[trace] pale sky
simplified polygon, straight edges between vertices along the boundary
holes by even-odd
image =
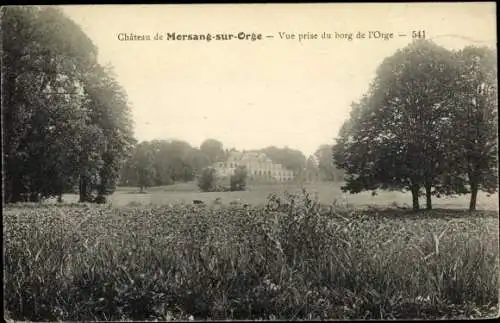
[[[299,149],[308,157],[322,144],[332,144],[342,124],[349,115],[351,102],[359,99],[367,90],[377,68],[383,59],[409,43],[412,31],[425,30],[426,37],[450,49],[458,49],[470,44],[496,46],[496,3],[451,3],[427,4],[300,4],[180,5],[79,5],[63,6],[63,11],[78,24],[98,48],[100,63],[113,65],[118,79],[127,92],[135,121],[135,135],[138,140],[167,139],[182,139],[197,147],[205,138],[214,138],[223,142],[225,148],[256,149],[272,145]],[[152,36],[156,33],[258,33],[275,36],[258,41],[237,40],[225,41],[120,41],[117,34],[122,33]],[[395,39],[353,39],[281,40],[278,32],[295,33],[355,33],[359,32],[378,31],[395,34]],[[409,37],[398,37],[401,32]]]

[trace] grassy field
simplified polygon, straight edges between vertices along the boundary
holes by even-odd
[[[248,190],[240,192],[200,192],[195,183],[181,183],[169,186],[149,188],[146,194],[139,193],[136,187],[120,187],[108,200],[115,206],[123,206],[129,204],[154,204],[159,205],[181,203],[190,203],[194,200],[201,200],[211,204],[218,197],[225,204],[235,200],[254,205],[262,204],[270,193],[281,193],[286,190],[290,192],[299,192],[302,187],[297,184],[279,185],[249,185]],[[372,196],[370,191],[357,194],[350,194],[342,193],[340,188],[341,184],[337,183],[315,183],[302,186],[307,189],[307,191],[317,195],[320,202],[326,204],[333,203],[358,207],[375,206],[390,206],[411,207],[411,193],[380,191],[377,196]],[[436,208],[463,209],[468,209],[469,195],[453,197],[434,198],[433,203]],[[478,210],[498,210],[498,194],[488,195],[479,191],[477,206]],[[76,195],[66,195],[63,199],[67,202],[77,202],[78,198]],[[425,200],[421,198],[422,207]]]
[[[213,205],[203,206],[172,204],[171,196],[179,193],[161,190],[136,195],[123,190],[114,195],[112,205],[25,204],[4,207],[4,296],[7,318],[18,320],[118,320],[257,319],[367,319],[424,318],[477,318],[498,316],[498,280],[499,260],[498,231],[498,211],[470,213],[456,210],[437,210],[415,214],[403,210],[376,208],[357,210],[341,205],[326,209],[306,195],[281,197],[297,201],[291,209],[273,211],[263,206]],[[143,203],[155,202],[163,205],[116,206],[118,200],[127,205],[139,197],[150,198]],[[186,188],[188,199],[206,195],[190,191]],[[241,197],[258,198],[250,191],[241,193]],[[207,201],[218,195],[207,194]]]

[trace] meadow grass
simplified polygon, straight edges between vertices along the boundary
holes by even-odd
[[[141,320],[216,319],[367,319],[488,317],[498,315],[498,212],[469,212],[438,210],[416,214],[400,210],[373,208],[360,210],[342,206],[332,207],[319,204],[306,193],[277,197],[288,202],[289,206],[277,210],[269,206],[215,205],[211,206],[175,205],[149,205],[116,207],[88,205],[20,205],[4,207],[4,299],[7,317],[16,320]]]
[[[359,207],[377,206],[382,207],[392,207],[396,206],[409,208],[412,202],[411,194],[395,191],[380,191],[376,196],[372,196],[371,192],[364,192],[357,194],[348,194],[341,191],[342,183],[327,183],[321,182],[304,184],[292,183],[268,184],[250,183],[246,191],[232,192],[201,192],[194,181],[189,183],[177,183],[173,185],[149,188],[145,193],[139,193],[138,187],[118,187],[115,193],[108,198],[109,202],[117,207],[124,206],[130,203],[141,205],[158,204],[156,205],[169,204],[192,203],[193,199],[210,203],[219,198],[223,203],[227,204],[235,200],[254,205],[262,204],[269,194],[280,193],[286,191],[298,193],[304,188],[312,194],[316,194],[320,202],[326,204],[337,204]],[[452,209],[467,209],[470,195],[433,198],[434,207]],[[477,206],[478,210],[499,210],[499,198],[498,193],[490,195],[479,191]],[[68,203],[77,203],[78,195],[66,194],[63,199]],[[421,207],[425,209],[425,200],[421,198]],[[56,203],[56,199],[52,199],[51,203]]]

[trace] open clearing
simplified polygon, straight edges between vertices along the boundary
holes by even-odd
[[[207,203],[213,202],[216,198],[220,198],[221,202],[225,204],[235,200],[254,205],[263,204],[270,193],[298,192],[302,189],[298,184],[278,185],[250,185],[246,191],[236,192],[200,192],[195,183],[181,183],[168,186],[148,188],[147,193],[140,193],[137,187],[119,187],[115,193],[107,199],[115,206],[123,206],[130,203],[137,204],[153,204],[160,205],[165,204],[190,203],[194,200],[201,200]],[[394,191],[380,191],[376,196],[372,196],[370,191],[357,194],[341,193],[341,183],[315,183],[302,185],[307,191],[318,196],[319,201],[324,204],[333,204],[357,207],[375,206],[390,207],[411,207],[411,194]],[[434,208],[468,209],[470,195],[462,195],[464,196],[433,198],[433,204]],[[479,191],[477,206],[477,210],[498,210],[498,193],[491,195]],[[72,203],[77,202],[78,195],[64,195],[64,201]],[[421,198],[421,207],[425,207],[423,198]]]

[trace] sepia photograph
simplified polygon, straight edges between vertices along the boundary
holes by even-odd
[[[9,321],[176,321],[249,320],[253,321],[490,319],[499,317],[499,292],[498,97],[496,2],[437,2],[433,3],[211,4],[86,5],[2,6],[1,11],[1,54],[3,278],[4,320]]]

